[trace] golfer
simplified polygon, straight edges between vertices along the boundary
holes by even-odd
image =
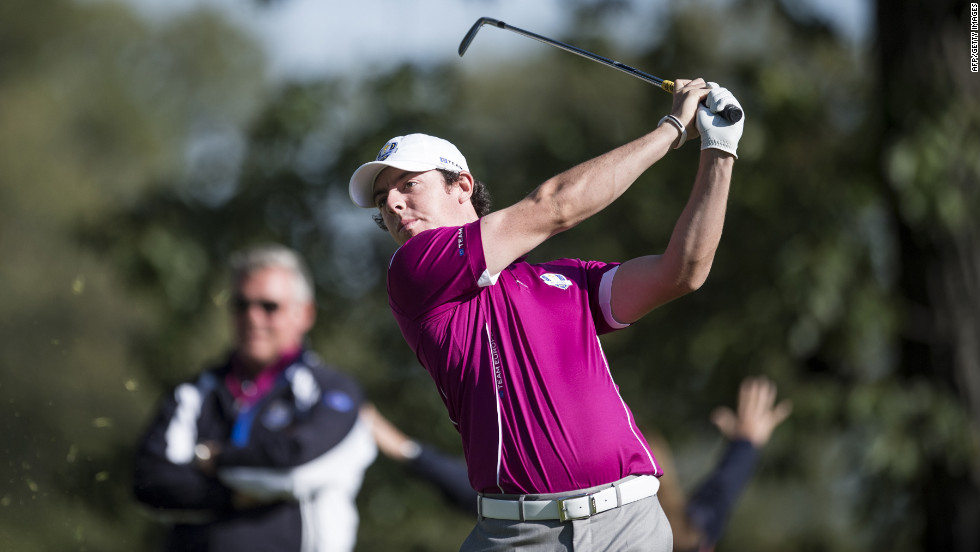
[[[451,142],[417,133],[389,140],[375,160],[359,167],[350,180],[350,193],[357,206],[378,208],[377,220],[401,246],[391,258],[387,279],[390,307],[406,341],[434,381],[462,441],[470,482],[478,494],[478,524],[463,544],[462,551],[513,550],[672,550],[671,531],[656,496],[662,471],[614,383],[597,336],[629,325],[651,310],[698,288],[706,279],[721,235],[731,176],[744,119],[733,124],[714,114],[737,101],[728,90],[703,80],[677,80],[672,110],[650,133],[545,181],[520,202],[490,214],[487,188],[469,172],[465,158]],[[689,138],[700,135],[702,152],[690,197],[662,254],[639,257],[622,263],[565,259],[539,264],[525,263],[524,256],[551,236],[570,229],[616,200],[652,165]]]

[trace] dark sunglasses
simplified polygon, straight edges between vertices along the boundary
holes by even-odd
[[[241,314],[248,313],[252,306],[257,306],[263,310],[266,314],[272,314],[280,308],[280,304],[274,301],[260,300],[250,300],[241,296],[237,296],[232,300],[232,305],[236,313]]]

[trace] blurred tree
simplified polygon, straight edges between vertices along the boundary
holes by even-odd
[[[913,386],[929,385],[938,400],[946,399],[969,411],[973,432],[938,425],[949,421],[938,414],[953,405],[933,404],[933,412],[918,412],[901,422],[916,458],[914,471],[900,469],[899,457],[880,462],[875,473],[887,483],[906,486],[924,515],[924,550],[974,551],[980,548],[980,461],[935,437],[937,432],[954,431],[950,438],[976,444],[980,418],[980,223],[974,211],[980,204],[980,76],[970,72],[969,9],[967,3],[943,0],[895,4],[879,3],[876,10],[878,87],[875,93],[882,106],[880,124],[875,141],[881,175],[881,192],[887,205],[889,225],[896,240],[895,303],[901,314],[896,330],[899,354],[895,368],[899,380]]]
[[[138,541],[143,521],[129,499],[130,449],[144,412],[158,392],[141,377],[141,361],[130,347],[133,338],[158,326],[159,314],[125,288],[114,265],[78,242],[78,227],[134,202],[163,177],[182,168],[186,140],[198,134],[202,124],[233,125],[261,103],[264,88],[258,51],[214,15],[200,14],[151,29],[118,5],[60,0],[38,3],[10,0],[0,4],[0,259],[0,461],[5,468],[0,490],[0,550],[128,550],[145,548]],[[146,244],[164,262],[166,235]]]

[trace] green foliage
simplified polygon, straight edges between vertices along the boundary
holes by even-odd
[[[180,307],[196,277],[195,249],[173,239],[178,232],[161,227],[141,244],[160,270],[169,270],[165,299],[155,302],[127,286],[127,258],[118,263],[81,243],[81,229],[139,201],[164,175],[174,172],[182,156],[183,140],[203,110],[230,123],[243,118],[262,95],[261,73],[240,63],[239,56],[255,50],[211,15],[150,30],[117,5],[48,1],[43,9],[31,3],[14,0],[0,8],[0,206],[0,287],[0,429],[5,477],[0,489],[0,548],[7,550],[133,550],[146,523],[129,498],[130,453],[148,410],[159,397],[158,383],[147,379],[143,368],[153,359],[133,353],[141,334],[160,338],[164,308]],[[223,39],[235,51],[219,54],[208,41]],[[106,227],[105,236],[124,236],[126,227]],[[194,70],[194,59],[208,65]],[[215,53],[202,59],[201,50]],[[183,351],[200,358],[193,348]],[[166,264],[176,258],[184,265]]]

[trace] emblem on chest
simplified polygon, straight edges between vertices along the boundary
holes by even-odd
[[[540,279],[546,284],[563,290],[567,289],[573,285],[573,282],[562,274],[552,273],[547,273],[540,275]]]

